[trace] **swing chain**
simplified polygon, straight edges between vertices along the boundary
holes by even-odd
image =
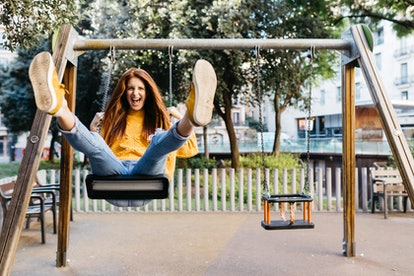
[[[105,76],[105,81],[103,86],[104,94],[101,106],[101,112],[104,112],[109,97],[108,96],[109,86],[111,79],[113,68],[116,62],[115,53],[115,48],[114,46],[110,46],[109,53],[108,52],[109,62],[108,71],[103,73],[102,76],[102,80]],[[102,121],[101,121],[97,124],[96,129],[100,135],[102,126]]]
[[[112,74],[113,68],[116,62],[115,51],[115,46],[110,46],[109,53],[108,52],[109,58],[109,62],[108,71],[105,73],[103,74],[106,74],[106,77],[103,90],[104,90],[104,94],[102,103],[101,108],[101,112],[104,112],[108,99],[108,96],[109,86]]]
[[[173,102],[172,87],[172,75],[173,67],[172,69],[173,61],[173,47],[171,44],[169,47],[168,45],[168,49],[169,65],[169,106],[173,106]]]
[[[311,111],[312,94],[313,72],[313,65],[315,53],[315,46],[311,46],[309,50],[309,54],[308,56],[310,59],[309,80],[309,93],[307,101],[307,127],[306,131],[307,137],[306,136],[307,142],[307,158],[306,156],[307,164],[304,191],[307,194],[311,193],[310,192],[309,176],[310,174],[310,148],[311,142],[310,138],[311,126],[310,120],[311,122],[311,115],[312,109]]]
[[[259,126],[260,130],[261,148],[262,168],[263,180],[264,194],[269,195],[268,179],[267,178],[265,163],[265,159],[264,138],[264,127],[263,120],[262,107],[261,103],[263,99],[263,94],[260,85],[260,46],[256,44],[255,48],[256,56],[256,81],[257,89],[256,87],[257,93],[257,98],[259,113]]]

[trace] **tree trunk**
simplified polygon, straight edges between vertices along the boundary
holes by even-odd
[[[231,109],[230,107],[230,112],[226,111],[224,120],[226,125],[226,129],[229,136],[230,144],[231,155],[232,165],[233,168],[238,169],[240,166],[240,161],[239,157],[240,155],[237,140],[235,131],[231,116]]]
[[[282,111],[279,104],[279,98],[277,94],[276,94],[274,98],[275,121],[276,128],[275,129],[275,137],[273,147],[272,155],[276,156],[274,157],[279,157],[280,155],[280,140],[282,128],[281,123],[281,117]]]
[[[55,142],[58,141],[59,133],[60,132],[56,129],[52,129],[52,137],[49,148],[49,161],[50,163],[54,163],[55,161],[56,148],[55,147]]]
[[[207,130],[207,126],[204,126],[203,129],[203,134],[204,150],[204,154],[206,159],[208,160],[209,158],[209,154],[208,139]]]
[[[215,100],[215,108],[220,117],[224,120],[226,127],[227,132],[229,136],[232,165],[234,169],[240,168],[240,158],[239,160],[240,155],[236,135],[232,119],[232,97],[231,93],[223,93],[224,113],[222,110],[218,102]]]
[[[287,106],[289,106],[291,102],[291,97],[286,97],[283,104],[281,106],[280,101],[281,101],[279,95],[276,93],[273,101],[275,113],[275,126],[276,124],[275,133],[275,137],[272,154],[276,157],[280,157],[280,142],[282,131],[282,127],[281,120],[282,114],[287,108]]]

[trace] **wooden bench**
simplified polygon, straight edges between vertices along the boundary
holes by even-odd
[[[379,202],[379,197],[383,198],[384,204],[384,218],[386,219],[388,216],[388,197],[403,197],[403,203],[404,213],[407,209],[408,195],[403,184],[403,181],[398,170],[396,169],[379,169],[377,170],[371,170],[371,182],[372,186],[371,207],[371,212],[375,213],[376,200]]]
[[[56,208],[56,203],[54,199],[55,197],[53,192],[48,190],[39,190],[32,193],[30,202],[26,212],[25,216],[27,220],[26,224],[26,228],[29,228],[31,218],[38,218],[40,222],[41,228],[41,240],[43,244],[46,242],[45,231],[45,213],[49,211],[53,211],[53,221],[54,233],[56,233],[56,216],[55,212]],[[3,226],[7,217],[7,213],[9,208],[10,202],[12,198],[15,185],[15,182],[7,182],[9,183],[0,184],[0,202],[2,207],[3,213]],[[48,193],[53,199],[50,203],[46,204],[44,198],[43,193]]]

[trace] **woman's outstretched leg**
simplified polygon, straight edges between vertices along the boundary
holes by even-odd
[[[51,55],[47,52],[42,52],[35,56],[29,68],[29,76],[33,87],[36,104],[39,109],[50,114],[57,118],[58,124],[61,131],[67,140],[75,149],[84,153],[90,160],[92,171],[95,174],[102,175],[125,174],[128,172],[112,152],[100,135],[90,132],[75,116],[68,107],[65,97],[66,90],[63,85],[59,82],[55,68]]]
[[[169,153],[178,149],[190,138],[193,133],[195,126],[203,126],[209,124],[211,120],[214,105],[213,104],[217,82],[216,75],[213,67],[207,60],[198,60],[195,65],[193,71],[192,85],[186,102],[187,110],[183,117],[171,129],[156,134],[152,139],[151,143],[142,157],[139,161],[134,169],[134,174],[160,174],[164,172],[166,159]]]

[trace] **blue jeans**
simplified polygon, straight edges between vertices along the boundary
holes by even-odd
[[[159,131],[157,130],[143,156],[138,160],[126,160],[122,161],[118,159],[103,139],[98,133],[89,131],[75,115],[75,126],[69,131],[60,130],[68,142],[74,149],[83,153],[89,158],[92,173],[100,176],[115,175],[136,175],[141,174],[152,175],[163,174],[165,170],[166,160],[169,153],[178,149],[191,137],[182,137],[177,131],[177,122],[167,131]],[[107,201],[114,205],[122,207],[136,207],[143,206],[152,200],[111,200]]]

